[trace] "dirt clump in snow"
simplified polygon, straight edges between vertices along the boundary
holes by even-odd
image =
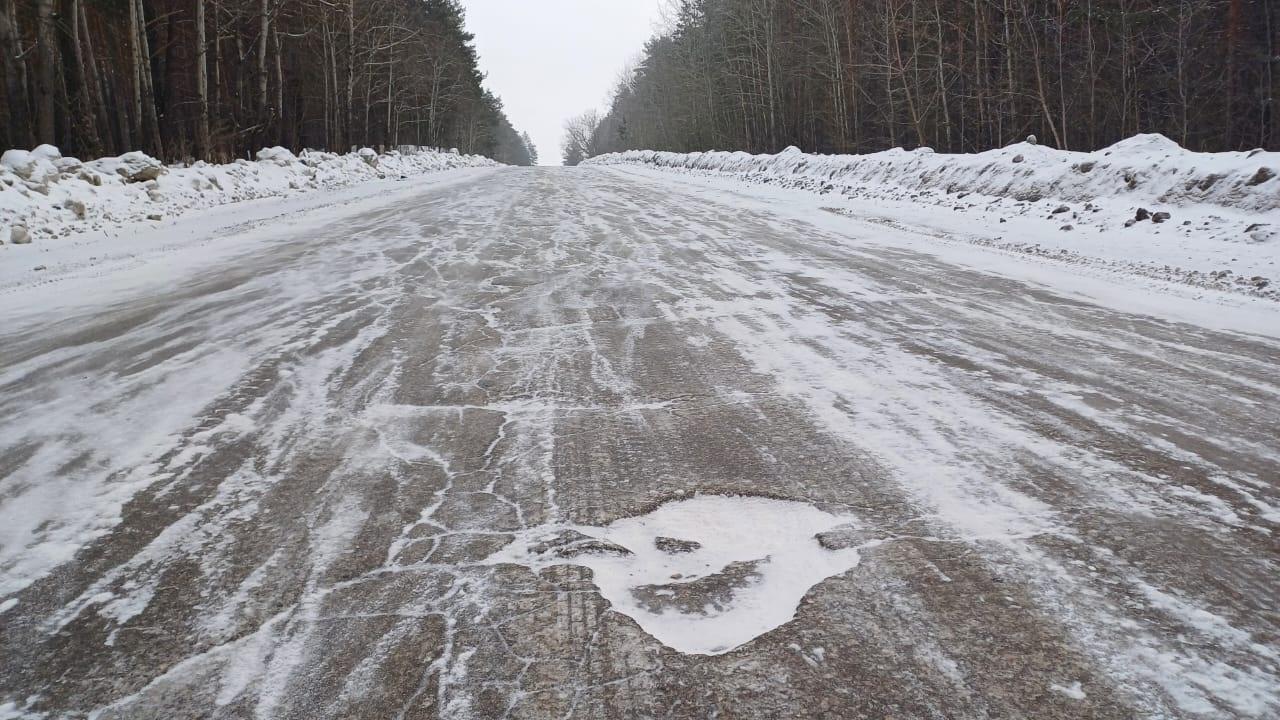
[[[626,548],[611,542],[588,536],[580,532],[572,530],[563,530],[552,537],[530,547],[530,552],[536,555],[548,555],[565,559],[570,559],[585,555],[632,555],[631,551]]]
[[[695,541],[660,536],[655,538],[654,543],[656,548],[668,554],[679,554],[693,552],[701,548],[702,544]]]
[[[638,603],[649,611],[660,614],[670,610],[685,615],[703,615],[723,612],[732,606],[739,589],[759,582],[763,579],[759,567],[770,560],[761,560],[732,562],[720,571],[692,581],[677,579],[670,583],[638,586],[632,589],[632,593]]]

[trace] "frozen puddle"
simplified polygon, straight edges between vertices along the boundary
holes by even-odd
[[[858,529],[853,517],[830,514],[805,503],[750,497],[700,496],[664,504],[649,514],[622,519],[603,527],[561,525],[536,527],[519,534],[514,542],[485,561],[490,564],[515,563],[536,570],[555,565],[572,564],[590,568],[601,595],[663,644],[686,654],[723,654],[791,620],[804,594],[822,580],[850,569],[859,563]]]

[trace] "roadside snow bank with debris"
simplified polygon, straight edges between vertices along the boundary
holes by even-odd
[[[497,166],[496,162],[482,157],[432,151],[404,154],[394,151],[381,155],[367,148],[348,154],[308,151],[296,156],[284,147],[265,148],[257,153],[257,161],[239,160],[225,165],[199,162],[189,166],[167,166],[139,151],[86,162],[63,156],[54,146],[43,145],[32,151],[10,150],[0,155],[0,243],[21,245],[82,232],[162,220],[193,209],[207,208],[239,201],[349,186],[371,180],[406,177],[456,168]]]
[[[695,174],[728,176],[751,183],[806,190],[831,197],[829,212],[901,226],[922,226],[941,239],[964,241],[1000,250],[1222,290],[1280,299],[1280,152],[1199,153],[1188,151],[1161,135],[1138,135],[1096,152],[1061,151],[1026,142],[977,154],[938,154],[926,148],[909,151],[899,149],[864,155],[810,155],[792,147],[774,156],[738,152],[671,153],[639,150],[596,157],[586,163],[595,166],[628,165]]]

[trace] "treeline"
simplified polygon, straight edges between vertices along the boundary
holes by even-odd
[[[531,164],[533,144],[511,126],[498,99],[483,88],[477,60],[458,0],[0,0],[0,48],[4,86],[0,111],[0,148],[55,144],[67,153],[89,158],[140,149],[161,158],[227,160],[269,145],[346,151],[355,146],[391,147],[413,145],[453,148],[514,164]]]
[[[928,146],[946,152],[982,151],[1036,134],[1041,142],[1065,149],[1096,149],[1140,132],[1159,132],[1194,150],[1280,148],[1276,101],[1280,91],[1280,3],[1276,0],[683,0],[670,32],[648,43],[641,63],[623,79],[604,118],[585,116],[571,123],[565,160],[623,149],[778,151],[791,144],[812,152],[870,152],[897,146]]]

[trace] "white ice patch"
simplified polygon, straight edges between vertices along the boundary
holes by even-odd
[[[612,603],[613,609],[634,619],[640,627],[668,647],[684,653],[711,655],[724,654],[791,620],[807,590],[826,578],[845,572],[859,564],[859,547],[827,551],[814,535],[855,521],[853,517],[830,514],[805,503],[750,497],[700,496],[665,504],[645,515],[621,519],[603,527],[563,525],[540,526],[521,533],[514,542],[485,561],[490,564],[515,563],[536,571],[554,565],[580,565],[591,569],[600,594]]]
[[[1050,690],[1056,692],[1074,700],[1084,700],[1087,696],[1080,682],[1076,681],[1066,685],[1056,683],[1050,684]]]

